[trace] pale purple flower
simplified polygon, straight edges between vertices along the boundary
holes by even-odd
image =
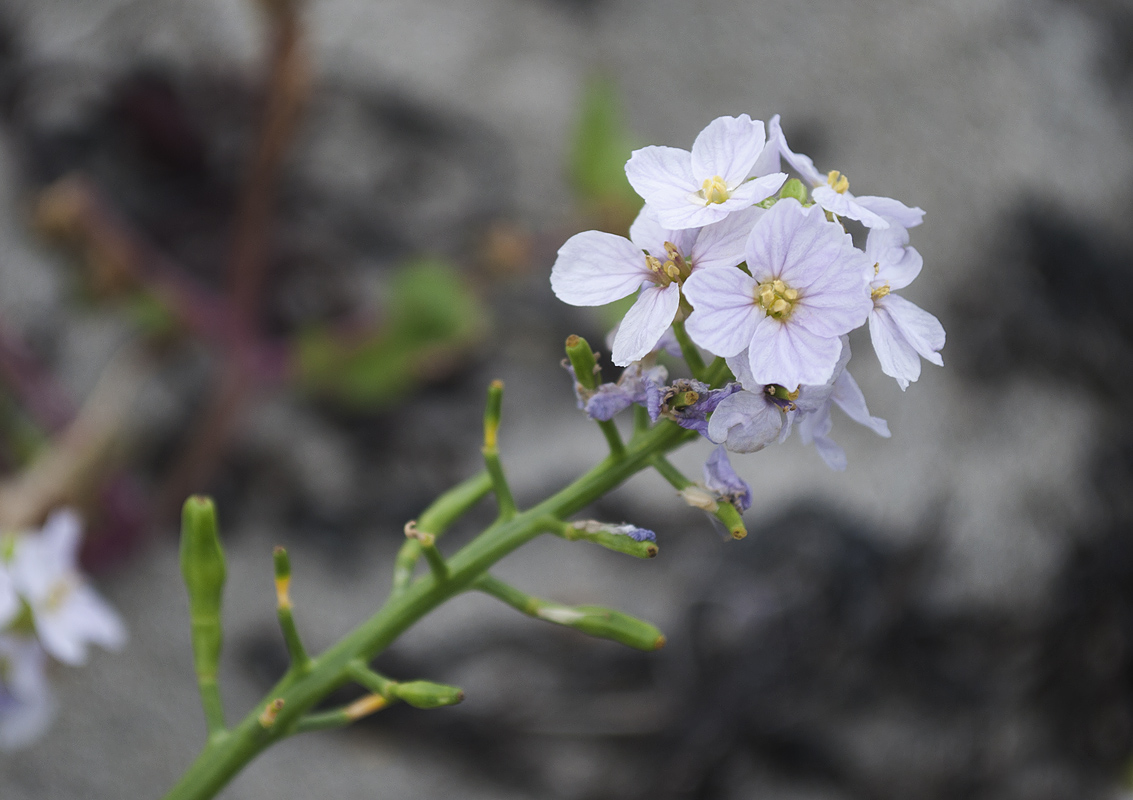
[[[615,365],[624,366],[641,359],[657,348],[673,321],[680,303],[681,285],[688,276],[698,270],[736,267],[743,260],[746,237],[763,209],[751,208],[738,212],[720,223],[695,230],[672,230],[663,228],[647,208],[642,211],[631,227],[629,239],[598,231],[587,231],[571,237],[560,249],[551,274],[552,289],[560,300],[575,306],[604,305],[627,296],[641,288],[638,298],[619,325],[613,343],[611,357]]]
[[[663,225],[671,229],[696,228],[720,221],[730,214],[767,198],[779,190],[786,178],[785,173],[760,174],[748,181],[758,164],[766,163],[764,124],[744,114],[739,117],[720,117],[709,124],[696,138],[691,152],[673,147],[651,146],[633,152],[624,169],[630,184],[654,211]]]
[[[45,650],[56,659],[74,665],[85,664],[89,642],[115,651],[126,643],[126,630],[116,612],[86,583],[77,566],[77,552],[81,533],[79,519],[73,511],[61,510],[51,515],[40,532],[25,534],[18,539],[10,566],[15,588],[31,609],[36,632]]]
[[[684,293],[694,308],[685,326],[695,343],[720,356],[731,357],[747,349],[754,380],[761,384],[777,384],[792,390],[802,384],[822,384],[831,378],[842,348],[839,337],[864,323],[872,307],[868,283],[872,269],[839,224],[827,221],[821,207],[806,208],[791,198],[778,201],[756,224],[747,241],[745,256],[750,275],[738,269],[703,270],[693,275],[685,282]]]
[[[769,122],[769,134],[768,147],[777,146],[779,153],[799,174],[805,183],[812,187],[812,199],[821,207],[839,216],[861,221],[866,227],[886,229],[892,222],[907,229],[922,223],[924,212],[921,208],[911,208],[892,198],[877,196],[856,196],[848,191],[849,180],[836,170],[825,174],[818,171],[813,162],[808,156],[793,152],[787,144],[781,129],[779,115],[774,115]]]
[[[34,637],[4,633],[0,635],[0,751],[11,751],[29,745],[41,736],[54,716],[56,706],[45,675],[45,652]]]
[[[939,366],[944,365],[938,351],[945,345],[945,331],[936,317],[891,292],[908,286],[921,271],[923,260],[919,253],[909,245],[908,231],[895,225],[885,230],[873,229],[867,239],[865,253],[868,261],[873,264],[874,274],[871,286],[874,307],[868,316],[871,340],[884,373],[895,378],[902,390],[919,378],[921,370],[920,356]]]
[[[717,498],[731,503],[742,515],[752,504],[752,488],[734,470],[729,461],[725,447],[721,446],[716,448],[705,462],[704,470],[705,487],[715,494]]]

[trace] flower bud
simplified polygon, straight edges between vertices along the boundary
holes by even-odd
[[[805,204],[808,199],[808,193],[804,184],[799,179],[789,179],[783,186],[780,192],[781,199],[794,198],[801,204]]]
[[[221,646],[221,624],[220,617],[223,587],[226,579],[226,565],[218,534],[215,505],[211,499],[200,496],[191,496],[183,506],[180,550],[181,570],[188,591],[195,665],[198,677],[215,679]]]
[[[405,683],[398,683],[391,686],[391,693],[398,698],[415,708],[428,709],[458,704],[464,700],[464,692],[457,687],[434,683],[426,681],[413,681]]]
[[[644,651],[651,651],[659,649],[665,644],[665,637],[655,626],[619,611],[597,606],[577,606],[568,608],[573,614],[569,615],[563,614],[554,621],[593,636],[611,640]]]

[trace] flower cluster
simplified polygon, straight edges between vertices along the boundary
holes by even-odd
[[[919,378],[922,358],[939,366],[946,334],[936,318],[893,292],[909,285],[922,269],[922,257],[909,243],[909,229],[922,223],[924,212],[890,198],[850,194],[848,179],[837,170],[822,174],[810,158],[789,149],[777,115],[765,125],[745,115],[715,119],[697,136],[691,151],[651,146],[634,152],[625,167],[629,182],[646,203],[626,238],[593,230],[575,235],[560,248],[550,279],[559,299],[578,306],[604,305],[636,293],[636,300],[618,327],[612,343],[612,362],[627,369],[628,379],[600,387],[580,403],[594,418],[605,419],[634,403],[644,406],[653,420],[669,418],[733,452],[749,453],[785,439],[795,427],[833,469],[845,468],[845,453],[830,439],[832,406],[884,437],[890,435],[885,421],[870,415],[860,389],[846,368],[851,354],[846,334],[866,324],[881,368],[904,389]],[[686,350],[705,350],[728,370],[709,368],[669,384],[652,362],[674,335]],[[866,231],[864,250],[857,247],[842,220],[856,220]],[[709,465],[713,475],[721,475],[728,460],[721,449]]]
[[[126,642],[126,631],[118,615],[85,581],[77,566],[77,552],[81,534],[80,520],[72,511],[55,511],[40,531],[0,537],[0,750],[11,750],[30,743],[42,733],[53,716],[55,706],[45,674],[48,656],[68,665],[82,665],[87,659],[88,643],[117,650]]]

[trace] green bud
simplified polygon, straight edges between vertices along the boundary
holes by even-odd
[[[411,681],[413,682],[391,684],[390,688],[391,694],[415,708],[428,709],[458,704],[464,700],[464,692],[457,687],[424,681]]]
[[[182,574],[188,591],[195,665],[199,678],[215,679],[221,646],[221,624],[220,617],[223,588],[226,577],[225,557],[219,540],[215,506],[210,498],[192,495],[183,506],[180,552]]]
[[[568,358],[574,370],[576,380],[584,389],[594,390],[597,384],[595,378],[597,370],[597,362],[591,347],[585,339],[576,335],[572,335],[567,338],[565,347]]]
[[[799,179],[789,179],[783,186],[780,192],[780,196],[785,199],[788,198],[794,198],[800,203],[806,203],[808,198],[808,193],[804,184]]]

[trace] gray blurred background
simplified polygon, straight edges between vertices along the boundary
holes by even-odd
[[[131,629],[129,649],[51,673],[63,713],[32,749],[0,758],[3,799],[160,797],[204,742],[176,552],[176,506],[155,499],[182,488],[216,495],[229,554],[223,693],[234,721],[264,693],[286,665],[273,616],[270,546],[291,548],[297,620],[313,650],[334,642],[384,599],[402,528],[436,493],[477,469],[482,390],[493,377],[507,382],[501,450],[520,504],[542,498],[600,457],[602,437],[574,407],[559,348],[570,332],[602,342],[602,315],[557,304],[547,281],[556,248],[574,232],[619,218],[581,202],[566,175],[588,82],[602,75],[614,88],[633,143],[684,146],[716,115],[780,115],[793,148],[849,175],[853,192],[893,196],[928,213],[913,237],[926,269],[904,295],[939,317],[949,334],[943,360],[904,393],[877,368],[867,337],[853,338],[855,378],[894,436],[884,441],[838,417],[833,435],[847,450],[850,468],[838,475],[795,441],[732,462],[755,489],[747,540],[725,543],[656,476],[642,475],[599,504],[593,515],[656,529],[662,554],[645,564],[564,541],[539,541],[503,562],[498,572],[520,587],[563,602],[609,604],[651,620],[668,634],[669,647],[648,656],[540,625],[480,596],[461,597],[422,623],[376,663],[391,676],[458,683],[468,696],[460,707],[427,712],[397,707],[349,730],[294,738],[258,758],[222,797],[747,798],[1117,798],[1133,746],[1133,425],[1133,280],[1129,220],[1133,205],[1133,7],[1121,0],[689,2],[605,0],[316,0],[301,10],[312,88],[281,165],[258,324],[278,341],[313,328],[379,323],[399,265],[426,255],[453,266],[492,319],[371,407],[275,377],[247,390],[197,471],[184,466],[195,424],[209,412],[225,353],[199,336],[148,336],[135,400],[109,463],[126,477],[86,503],[93,530],[86,562]],[[139,337],[139,309],[114,290],[117,272],[45,236],[44,190],[81,174],[121,223],[199,285],[222,289],[234,209],[253,149],[265,79],[266,15],[254,3],[229,0],[1,0],[0,323],[76,408]],[[674,459],[695,478],[709,449],[695,444]],[[455,547],[492,515],[486,506],[452,534]]]

